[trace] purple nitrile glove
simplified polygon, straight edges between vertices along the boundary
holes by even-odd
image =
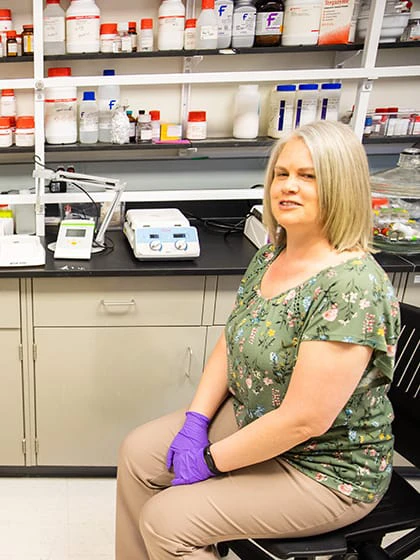
[[[172,486],[191,484],[202,481],[215,476],[208,468],[204,458],[204,451],[205,447],[187,450],[180,453],[176,454],[173,460],[175,477],[172,481]]]
[[[194,411],[188,411],[186,414],[186,419],[182,428],[174,438],[170,446],[167,454],[166,465],[169,471],[173,463],[175,454],[189,450],[202,448],[206,447],[209,443],[207,432],[210,421],[206,416]]]

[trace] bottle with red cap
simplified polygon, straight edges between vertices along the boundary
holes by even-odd
[[[160,111],[158,110],[150,110],[149,114],[150,114],[152,130],[152,141],[160,140]]]
[[[60,0],[46,0],[46,6],[43,13],[43,30],[44,52],[45,55],[65,55],[65,11],[60,5]]]
[[[207,130],[206,111],[190,111],[188,114],[187,128],[186,133],[186,138],[190,140],[203,140],[207,138]]]
[[[154,46],[153,35],[153,18],[145,18],[140,20],[139,51],[153,51]]]
[[[18,49],[17,34],[15,30],[11,30],[6,32],[7,39],[6,44],[6,56],[9,57],[17,57],[18,55]]]
[[[196,49],[216,49],[218,41],[218,21],[215,9],[215,0],[202,0],[202,10],[197,20],[196,29]]]
[[[3,48],[3,56],[6,56],[6,47],[7,37],[6,32],[12,29],[12,17],[10,9],[0,9],[0,36],[2,40]]]
[[[68,144],[77,142],[77,87],[70,85],[56,87],[47,87],[45,90],[45,133],[46,141],[51,144]],[[59,77],[63,78],[71,75],[71,68],[67,67],[48,68],[48,78]]]
[[[132,21],[128,22],[128,35],[130,36],[132,48],[132,52],[137,52],[137,42],[138,40],[136,27],[136,23],[135,21]]]

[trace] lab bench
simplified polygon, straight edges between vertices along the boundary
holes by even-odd
[[[44,267],[0,270],[0,341],[2,366],[0,376],[0,422],[3,427],[0,451],[0,474],[39,473],[79,473],[103,472],[115,468],[118,446],[127,432],[138,424],[187,404],[195,391],[204,364],[220,333],[232,306],[239,281],[256,249],[241,233],[225,235],[199,228],[201,256],[193,261],[137,261],[121,231],[112,231],[107,234],[114,247],[112,252],[95,255],[88,261],[59,261],[47,250],[47,263]],[[378,254],[377,258],[390,276],[401,300],[409,291],[409,277],[420,277],[420,258]]]

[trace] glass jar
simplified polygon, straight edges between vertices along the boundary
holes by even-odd
[[[23,25],[22,40],[22,54],[23,56],[32,55],[34,51],[33,46],[33,25]]]

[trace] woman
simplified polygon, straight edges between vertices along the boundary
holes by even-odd
[[[304,126],[277,143],[270,158],[265,181],[264,216],[273,243],[258,250],[239,287],[236,303],[225,329],[207,363],[189,411],[179,411],[139,427],[127,437],[121,449],[118,470],[117,525],[117,560],[168,560],[173,558],[216,559],[213,543],[230,539],[308,536],[330,531],[360,519],[373,509],[386,491],[390,479],[392,458],[391,407],[385,393],[392,378],[394,352],[399,328],[398,305],[388,278],[369,253],[372,224],[368,165],[363,148],[348,126],[329,122],[318,122]]]

